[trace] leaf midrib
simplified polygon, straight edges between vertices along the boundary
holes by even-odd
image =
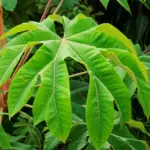
[[[96,99],[98,106],[99,110],[98,108],[98,119],[99,117],[98,121],[98,125],[99,127],[98,128],[99,132],[99,136],[101,133],[101,129],[100,131],[101,127],[101,123],[100,125],[101,121],[101,118],[100,113],[101,115],[100,106],[100,100],[99,102],[100,98],[98,93],[98,89],[95,79],[93,78],[94,83],[96,90],[96,95],[97,95]],[[95,77],[95,76],[94,75],[94,77]],[[98,81],[99,83],[99,80]]]
[[[62,42],[61,42],[57,52],[55,56],[52,61],[47,64],[39,73],[40,74],[41,74],[45,71],[43,70],[46,70],[47,67],[53,63],[54,63],[54,70],[53,74],[54,78],[53,83],[53,91],[51,95],[50,97],[54,97],[53,96],[52,96],[53,94],[55,98],[55,91],[56,82],[55,77],[56,79],[56,63],[57,57],[59,53],[61,46],[63,43],[63,39]],[[59,114],[58,111],[57,107],[57,103],[56,99],[54,98],[55,108],[56,111],[55,111],[57,115],[57,117],[59,121],[60,126],[63,126],[62,125],[61,122],[60,124],[61,120],[58,114]],[[59,128],[62,130],[60,131],[63,131],[62,128],[63,127]],[[65,133],[63,132],[62,132],[60,133]]]

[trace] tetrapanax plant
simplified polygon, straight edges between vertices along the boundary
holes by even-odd
[[[63,37],[59,37],[56,32],[55,29],[54,21],[49,17],[41,23],[30,22],[17,26],[12,29],[1,38],[18,32],[29,31],[22,33],[10,41],[0,52],[0,85],[3,85],[12,75],[17,64],[22,56],[29,48],[39,44],[41,45],[32,58],[27,61],[16,74],[11,83],[8,93],[8,110],[10,118],[16,114],[27,103],[33,92],[39,78],[41,82],[33,104],[33,108],[34,124],[36,125],[41,122],[45,121],[52,134],[60,140],[65,142],[70,132],[72,125],[69,77],[65,61],[65,59],[69,57],[84,65],[89,73],[90,81],[86,106],[86,120],[88,133],[92,142],[97,149],[102,148],[106,142],[113,128],[114,116],[114,100],[120,114],[122,123],[128,123],[131,118],[131,97],[127,88],[115,69],[115,65],[122,67],[128,74],[135,83],[138,89],[138,99],[142,107],[147,118],[150,116],[150,104],[149,100],[150,94],[150,88],[147,83],[148,77],[144,64],[138,59],[135,48],[129,40],[118,30],[110,24],[103,24],[99,25],[92,19],[81,14],[80,14],[71,20],[65,17],[56,16],[51,18],[55,18],[63,25],[64,33]]]

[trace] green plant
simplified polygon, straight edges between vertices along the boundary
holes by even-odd
[[[0,39],[16,33],[23,32],[8,43],[6,45],[0,52],[0,85],[2,85],[10,78],[12,79],[8,93],[8,112],[10,118],[20,111],[26,104],[32,95],[35,88],[39,86],[33,105],[33,111],[34,125],[36,125],[43,121],[45,121],[52,135],[63,142],[67,140],[72,127],[72,112],[70,96],[70,90],[69,77],[65,60],[69,57],[85,66],[88,72],[90,79],[89,87],[86,105],[86,121],[88,133],[83,134],[83,142],[89,134],[90,138],[89,144],[90,143],[98,149],[102,149],[111,134],[114,124],[115,114],[114,105],[117,106],[121,123],[127,123],[131,126],[141,129],[141,131],[147,133],[144,129],[130,122],[132,118],[131,97],[132,96],[129,92],[128,89],[116,68],[118,66],[124,70],[127,76],[135,85],[134,92],[137,87],[138,91],[137,96],[145,115],[148,119],[150,115],[150,106],[149,102],[150,92],[149,94],[150,88],[148,84],[148,75],[144,64],[138,59],[136,51],[133,44],[118,30],[110,24],[105,24],[97,25],[94,20],[81,14],[71,20],[67,18],[54,15],[47,18],[47,19],[40,23],[33,22],[25,23],[15,27],[1,37]],[[40,47],[32,57],[20,68],[18,72],[16,73],[15,69],[20,59],[24,61],[26,52],[30,52],[33,46],[37,46]],[[51,18],[55,19],[64,26],[64,34],[61,38],[56,34],[54,22]]]

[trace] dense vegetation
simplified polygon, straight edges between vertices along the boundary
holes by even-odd
[[[114,150],[150,150],[150,120],[149,122],[150,113],[150,45],[149,47],[150,4],[149,0],[135,0],[131,1],[123,0],[40,0],[26,0],[25,2],[20,0],[0,0],[0,104],[0,149],[27,150]]]

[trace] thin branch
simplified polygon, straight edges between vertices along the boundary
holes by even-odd
[[[84,75],[88,74],[88,72],[86,71],[83,72],[75,74],[69,76],[69,78],[72,78]],[[24,107],[31,108],[32,110],[33,106],[32,105],[26,104],[25,103]],[[39,84],[34,87],[40,87],[40,84]]]
[[[80,76],[82,76],[88,74],[88,71],[83,71],[85,72],[82,72],[75,74],[69,76],[69,78],[74,78]],[[40,84],[38,84],[34,87],[40,87]]]
[[[54,14],[58,13],[64,1],[65,0],[60,0],[60,2],[58,6],[56,8],[54,12]]]
[[[44,11],[42,16],[40,20],[40,22],[43,21],[46,17],[49,11],[51,3],[52,3],[52,0],[48,0],[47,4]]]
[[[25,104],[24,107],[31,108],[33,108],[33,106],[28,104]]]
[[[87,73],[89,72],[86,71],[82,72],[75,74],[69,76],[69,78],[72,78],[84,75],[89,74]]]
[[[1,0],[0,1],[0,35],[1,37],[4,33],[4,29],[3,16],[3,10]],[[5,94],[0,94],[0,112],[4,112],[5,98]],[[5,38],[1,40],[0,41],[0,48],[3,48],[6,43],[6,39]],[[4,117],[0,115],[0,125],[2,122],[3,118]],[[3,89],[3,85],[1,88],[0,86],[0,89]]]
[[[33,48],[30,48],[26,50],[18,65],[14,72],[12,76],[12,80],[16,74],[21,67],[26,61],[32,49]]]
[[[148,54],[146,53],[150,52],[150,45],[143,51],[144,54]]]
[[[12,76],[12,80],[13,78],[21,67],[26,61],[32,49],[33,48],[28,48],[30,49],[26,50],[19,63]],[[51,4],[51,0],[48,0],[48,2],[42,16],[40,20],[41,21],[45,19],[47,15]]]

